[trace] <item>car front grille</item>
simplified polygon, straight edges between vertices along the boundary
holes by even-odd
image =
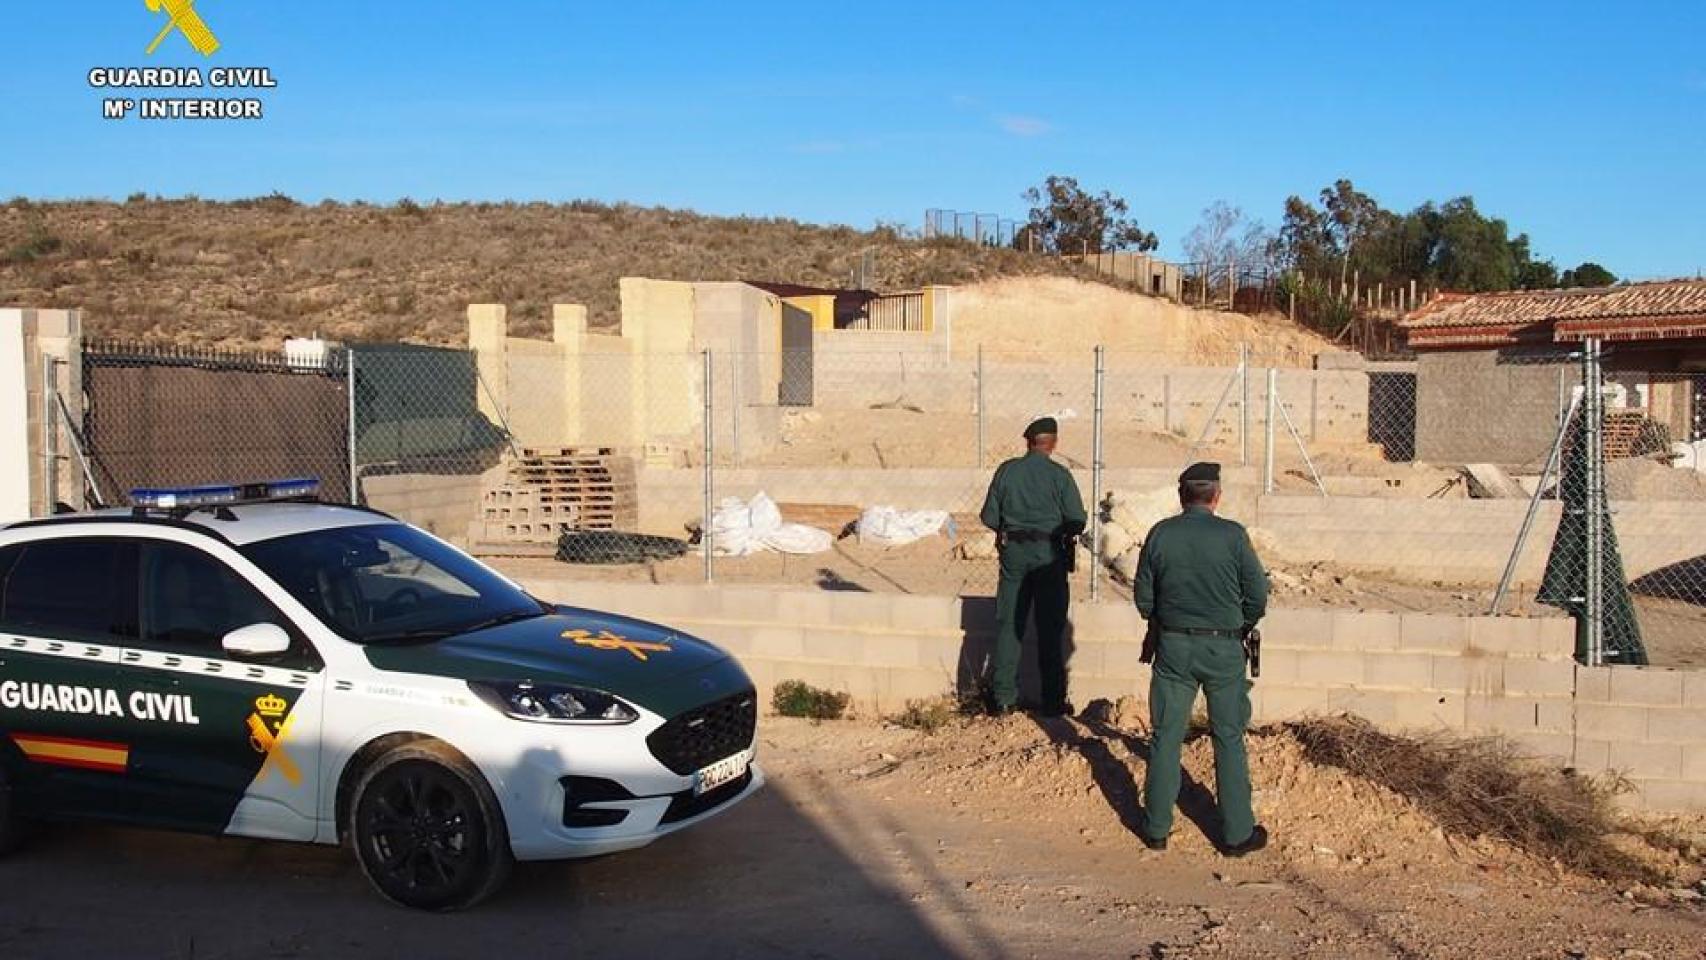
[[[740,752],[750,745],[755,734],[757,709],[755,690],[750,688],[734,695],[688,711],[671,719],[648,737],[647,742],[654,756],[667,768],[678,775],[688,775],[716,761]]]

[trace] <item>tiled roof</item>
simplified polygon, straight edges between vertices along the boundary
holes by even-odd
[[[1441,294],[1404,318],[1401,324],[1408,332],[1412,346],[1448,347],[1538,340],[1569,341],[1589,337],[1623,340],[1658,340],[1701,336],[1706,329],[1706,280],[1677,280],[1607,287],[1477,294]]]
[[[1706,279],[1637,284],[1610,288],[1594,296],[1573,301],[1559,311],[1552,319],[1563,320],[1585,320],[1706,315]]]
[[[1522,291],[1481,294],[1460,294],[1446,293],[1437,296],[1404,318],[1402,326],[1409,328],[1509,326],[1525,326],[1544,323],[1556,317],[1564,309],[1583,300],[1592,298],[1614,288],[1582,288],[1566,290]]]

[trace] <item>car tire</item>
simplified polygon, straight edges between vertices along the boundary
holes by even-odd
[[[405,907],[442,912],[461,910],[481,902],[503,884],[514,864],[505,823],[495,795],[478,770],[448,746],[432,741],[417,741],[389,750],[363,771],[354,790],[348,833],[364,875],[381,895]]]

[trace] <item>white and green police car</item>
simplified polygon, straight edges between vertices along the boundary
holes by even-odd
[[[365,874],[382,894],[409,907],[442,910],[471,906],[498,887],[513,861],[577,858],[639,847],[729,808],[762,786],[753,758],[756,712],[754,687],[737,661],[707,642],[647,622],[541,602],[479,562],[421,530],[366,509],[310,503],[312,480],[246,486],[134,492],[135,507],[21,522],[0,528],[0,850],[31,820],[89,819],[246,837],[351,845]]]

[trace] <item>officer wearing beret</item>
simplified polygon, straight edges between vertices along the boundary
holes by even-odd
[[[1002,463],[994,474],[979,519],[996,534],[1000,568],[996,608],[997,629],[993,669],[993,712],[1000,716],[1016,709],[1021,638],[1033,608],[1035,616],[1043,715],[1060,716],[1069,713],[1063,643],[1069,601],[1068,575],[1075,542],[1088,520],[1080,492],[1069,470],[1052,460],[1059,428],[1054,418],[1040,418],[1026,428],[1027,453]]]
[[[1217,842],[1224,855],[1241,856],[1266,846],[1267,830],[1255,823],[1244,736],[1250,715],[1249,685],[1245,677],[1245,639],[1265,613],[1268,581],[1242,525],[1216,516],[1221,494],[1219,464],[1197,463],[1185,470],[1178,479],[1182,513],[1155,524],[1144,541],[1135,577],[1135,601],[1155,640],[1150,693],[1152,739],[1145,783],[1145,821],[1142,838],[1149,849],[1165,849],[1181,781],[1180,752],[1199,687],[1205,693],[1211,729],[1221,833]]]

